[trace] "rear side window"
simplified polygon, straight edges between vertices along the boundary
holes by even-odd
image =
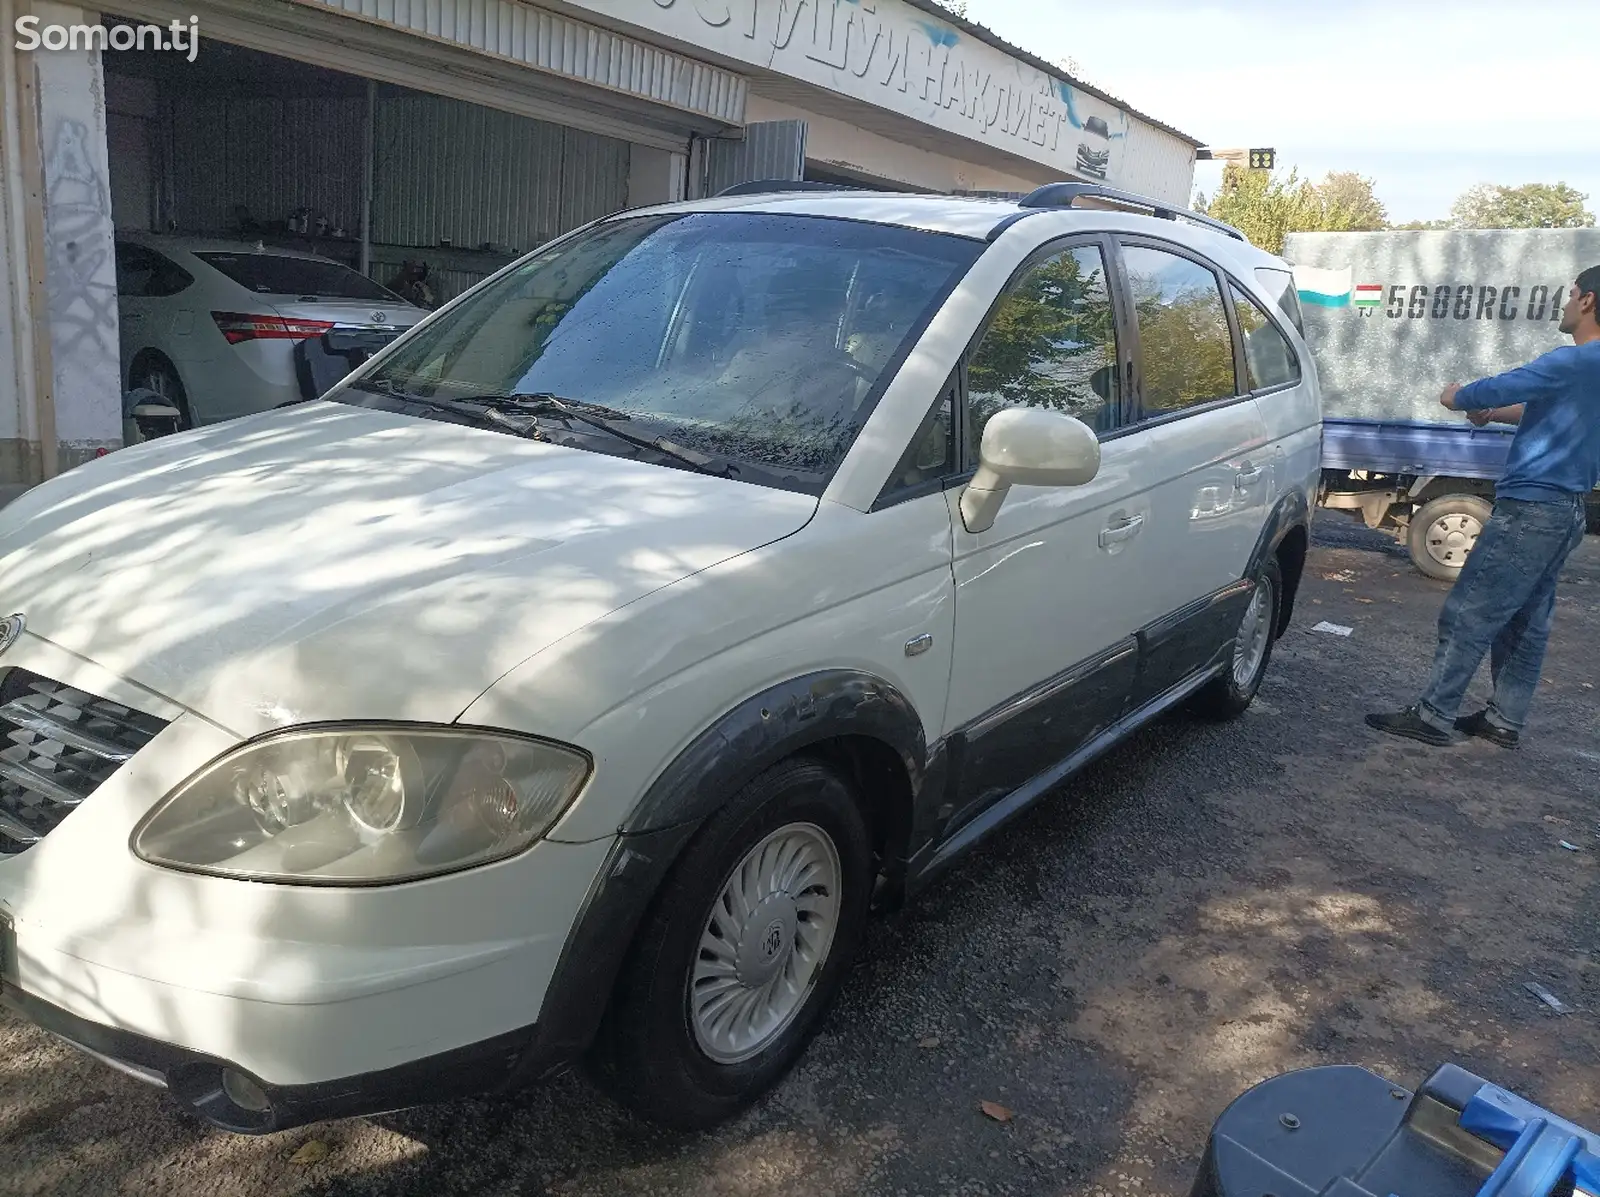
[[[1281,332],[1256,303],[1230,286],[1229,290],[1243,342],[1249,389],[1258,392],[1299,382],[1300,370],[1292,349]]]
[[[117,290],[119,295],[141,297],[145,295],[149,280],[155,269],[156,257],[151,251],[139,246],[119,241],[115,247]]]
[[[1278,307],[1303,337],[1304,331],[1302,311],[1291,271],[1259,267],[1255,271],[1257,281],[1274,300]]]
[[[119,295],[136,297],[159,298],[177,294],[187,288],[193,281],[193,277],[175,262],[145,247],[121,241],[115,247],[118,290]]]
[[[1192,260],[1164,250],[1141,246],[1125,246],[1122,252],[1139,330],[1139,350],[1142,373],[1142,418],[1153,418],[1238,394],[1231,334],[1217,276],[1211,269]]]
[[[202,252],[194,255],[236,283],[257,294],[372,301],[386,303],[404,302],[391,292],[357,272],[337,263],[265,253]]]

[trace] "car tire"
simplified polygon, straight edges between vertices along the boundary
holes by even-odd
[[[194,426],[186,392],[175,369],[169,361],[158,353],[150,352],[140,356],[131,368],[129,382],[130,389],[144,388],[155,392],[170,402],[181,414],[179,429],[186,430]]]
[[[1259,689],[1270,661],[1283,603],[1283,583],[1281,569],[1275,557],[1269,557],[1255,580],[1255,585],[1232,641],[1229,658],[1223,673],[1198,692],[1191,708],[1202,717],[1221,721],[1236,718],[1247,710]]]
[[[1484,499],[1471,494],[1452,494],[1430,500],[1412,515],[1407,532],[1407,546],[1412,563],[1419,571],[1432,578],[1453,582],[1458,576],[1472,547],[1490,517],[1492,505]]]
[[[703,1129],[736,1114],[774,1085],[797,1060],[837,992],[859,944],[868,910],[873,872],[872,840],[850,788],[830,767],[802,755],[780,763],[751,781],[699,831],[674,866],[643,920],[612,997],[593,1057],[600,1081],[617,1099],[651,1121],[683,1129]]]

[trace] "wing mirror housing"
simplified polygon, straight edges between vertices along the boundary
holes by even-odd
[[[1039,408],[1017,407],[999,411],[986,422],[979,450],[980,465],[961,497],[960,509],[964,525],[969,533],[989,531],[1012,485],[1061,487],[1086,484],[1097,475],[1101,459],[1099,439],[1085,423],[1064,413]]]

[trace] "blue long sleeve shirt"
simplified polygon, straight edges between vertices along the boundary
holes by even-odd
[[[1499,498],[1552,502],[1574,493],[1587,493],[1600,482],[1600,340],[1558,348],[1519,368],[1463,386],[1456,396],[1456,407],[1461,410],[1482,410],[1522,404],[1525,409],[1495,493]]]

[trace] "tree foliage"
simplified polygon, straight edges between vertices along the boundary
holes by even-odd
[[[1263,171],[1253,171],[1232,163],[1226,165],[1219,190],[1208,202],[1204,194],[1196,195],[1195,208],[1242,230],[1254,245],[1281,254],[1286,233],[1305,231],[1366,231],[1387,228],[1387,213],[1374,192],[1374,181],[1353,172],[1330,172],[1320,184],[1300,177],[1296,169],[1285,176]]]
[[[1093,421],[1103,401],[1092,384],[1095,372],[1115,363],[1114,314],[1097,250],[1068,251],[1035,266],[1001,302],[969,369],[969,395],[978,426],[1003,407],[1022,405],[1053,408]]]
[[[1384,229],[1389,225],[1386,208],[1374,193],[1375,181],[1352,171],[1328,172],[1322,183],[1314,188],[1320,207],[1321,217],[1327,231],[1372,231]]]
[[[1240,228],[1255,245],[1281,254],[1286,233],[1306,231],[1342,231],[1546,228],[1590,228],[1596,225],[1595,215],[1585,206],[1589,197],[1564,182],[1515,186],[1482,184],[1469,189],[1454,202],[1448,220],[1415,220],[1391,225],[1384,206],[1374,192],[1374,181],[1352,171],[1329,172],[1320,183],[1301,178],[1295,169],[1284,175],[1252,170],[1231,163],[1225,166],[1220,188],[1209,198],[1197,192],[1193,208]]]
[[[1235,372],[1231,336],[1219,295],[1214,286],[1187,289],[1172,295],[1163,295],[1159,286],[1136,277],[1131,280],[1138,320],[1145,406],[1149,410],[1174,410],[1199,402],[1235,394]]]
[[[1557,228],[1587,228],[1595,226],[1595,216],[1585,206],[1588,197],[1562,181],[1554,184],[1530,183],[1515,187],[1483,183],[1468,190],[1457,199],[1451,210],[1452,227],[1468,229]]]

